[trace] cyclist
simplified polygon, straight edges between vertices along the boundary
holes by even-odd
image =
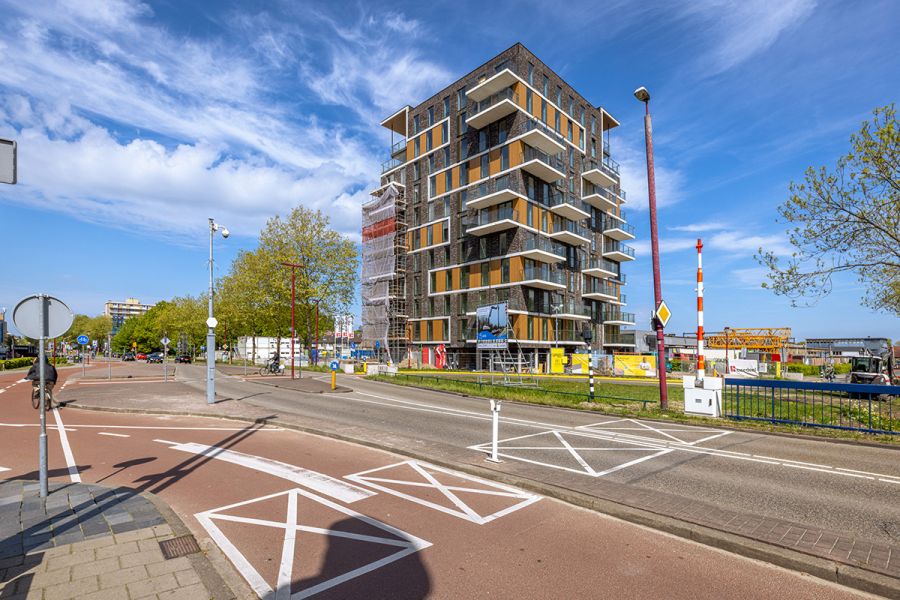
[[[52,392],[58,377],[56,368],[50,363],[49,358],[45,356],[44,374],[45,378],[45,390],[46,394],[45,398],[46,410],[51,410],[53,403],[53,397]],[[32,381],[32,398],[34,407],[38,408],[40,389],[40,369],[39,358],[36,358],[24,379]]]
[[[277,374],[280,372],[280,352],[276,351],[272,359],[272,361],[269,367],[270,372]]]

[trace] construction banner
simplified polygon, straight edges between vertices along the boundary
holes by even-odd
[[[550,348],[551,366],[551,373],[564,373],[565,370],[566,360],[564,348]]]
[[[635,377],[654,377],[657,375],[656,370],[656,357],[649,355],[614,355],[614,371],[615,375]]]
[[[580,373],[587,374],[588,370],[588,364],[589,354],[580,354],[576,353],[571,355],[572,369],[572,373]]]

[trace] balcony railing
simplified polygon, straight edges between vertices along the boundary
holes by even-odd
[[[559,243],[537,235],[532,235],[525,238],[523,247],[525,251],[535,250],[547,252],[553,254],[562,258],[566,258],[566,251],[564,246]]]
[[[486,225],[503,220],[509,220],[518,221],[518,212],[507,205],[502,207],[492,207],[488,209],[482,209],[474,216],[463,219],[462,223],[465,229]]]
[[[491,107],[505,100],[509,100],[518,105],[518,94],[515,93],[512,88],[507,88],[488,97],[481,101],[476,103],[474,110],[468,117],[470,119]]]
[[[540,265],[526,264],[524,271],[524,280],[539,280],[565,286],[566,282],[564,271],[552,270],[546,265]]]
[[[392,145],[391,150],[391,155],[393,156],[402,151],[405,151],[407,147],[407,139],[402,139]]]
[[[566,141],[564,137],[548,126],[536,118],[533,118],[525,123],[524,131],[527,132],[533,130],[539,131],[549,136],[550,138],[564,146]]]
[[[616,321],[631,323],[635,323],[635,317],[634,313],[625,312],[617,310],[605,310],[602,314],[602,318],[603,322]]]
[[[590,183],[585,183],[583,190],[583,195],[588,196],[596,194],[605,198],[614,204],[617,204],[617,200],[614,193],[610,190]]]
[[[608,296],[616,297],[618,294],[616,287],[604,280],[592,280],[588,279],[585,283],[582,294],[600,294]]]
[[[565,168],[562,161],[544,152],[525,144],[524,147],[524,162],[528,162],[536,159],[561,172],[565,172]]]
[[[594,169],[598,169],[606,173],[614,179],[618,180],[619,176],[619,166],[617,162],[605,155],[602,159],[585,157],[583,160],[583,171],[585,172]]]
[[[604,345],[635,345],[635,335],[633,331],[629,333],[610,334],[604,335]]]
[[[590,309],[581,303],[575,302],[564,302],[564,303],[551,306],[550,315],[573,315],[585,317],[590,317],[591,315]]]
[[[405,161],[398,158],[392,158],[387,160],[382,163],[382,173],[383,173],[399,166],[405,162]]]
[[[583,270],[594,269],[598,269],[613,273],[617,273],[619,269],[618,264],[608,259],[602,258],[591,258],[584,262]]]
[[[619,242],[613,242],[607,241],[604,245],[604,253],[617,252],[627,255],[634,258],[635,254],[634,249]]]
[[[635,230],[633,226],[626,223],[622,220],[607,214],[603,216],[602,228],[604,231],[616,228],[621,230],[633,236],[635,235]]]
[[[590,205],[570,194],[558,193],[559,192],[550,195],[548,205],[552,207],[558,206],[563,204],[567,204],[572,206],[579,210],[583,211],[590,214]]]
[[[585,227],[567,219],[557,218],[559,219],[554,219],[552,233],[568,232],[585,238],[590,239],[590,231]]]
[[[467,189],[467,202],[473,201],[490,194],[509,189],[509,190],[516,191],[513,179],[507,175],[503,175],[492,180],[486,181],[476,186],[471,187]]]
[[[606,156],[610,154],[610,144],[609,140],[603,140],[603,152]]]

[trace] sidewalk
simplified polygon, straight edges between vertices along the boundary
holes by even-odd
[[[46,503],[39,498],[39,483],[32,481],[13,480],[0,482],[0,598],[58,600],[80,598],[88,600],[123,599],[197,600],[203,598],[225,599],[234,597],[178,517],[155,497],[136,493],[129,489],[80,484],[52,484]]]
[[[725,507],[676,495],[603,480],[568,477],[564,474],[540,472],[523,463],[505,463],[503,467],[495,468],[484,462],[482,455],[456,447],[439,446],[416,450],[410,445],[383,444],[364,437],[358,432],[334,429],[286,411],[252,405],[253,394],[207,406],[204,395],[184,384],[157,384],[96,386],[88,391],[79,387],[68,390],[62,400],[72,402],[71,407],[120,412],[137,412],[224,417],[252,422],[263,420],[284,427],[377,447],[521,488],[719,548],[810,574],[826,580],[891,597],[900,598],[900,547],[878,544],[794,522],[762,516],[738,507]]]

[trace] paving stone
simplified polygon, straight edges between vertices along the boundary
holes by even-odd
[[[76,565],[72,567],[72,580],[79,579],[90,576],[98,576],[104,573],[116,571],[120,568],[117,556],[101,560],[97,560],[87,563]]]
[[[64,567],[68,567],[94,561],[95,557],[94,550],[83,550],[79,552],[66,555],[50,557],[47,561],[47,570],[52,570]]]
[[[96,577],[91,577],[72,582],[68,582],[45,588],[44,587],[43,600],[67,600],[73,598],[79,598],[91,592],[97,591],[99,587],[98,581]]]
[[[152,596],[157,594],[182,587],[176,577],[171,574],[164,574],[158,576],[128,584],[127,588],[133,599],[143,598],[148,596]],[[199,583],[199,579],[195,582],[190,583]]]
[[[175,590],[158,594],[159,600],[197,600],[197,598],[208,598],[210,593],[200,584],[196,584],[191,586],[185,587]]]
[[[98,560],[111,557],[117,557],[132,553],[138,552],[139,550],[136,540],[129,542],[114,544],[100,548],[97,548],[94,552]]]
[[[95,549],[112,545],[115,541],[113,536],[109,535],[110,536],[99,537],[74,544],[70,546],[73,552],[81,550]]]
[[[125,523],[112,524],[111,528],[114,534],[120,534],[142,529],[145,528],[140,524],[132,522],[127,522]]]
[[[111,587],[121,586],[148,578],[147,570],[141,565],[106,573],[100,575],[100,587],[104,589]]]
[[[180,557],[176,558],[146,565],[148,572],[151,576],[157,576],[166,573],[172,573],[189,569],[191,568],[190,560],[186,557]]]
[[[122,568],[126,568],[141,565],[145,565],[162,561],[164,558],[158,547],[156,550],[141,551],[129,554],[119,557],[119,562]]]
[[[128,513],[121,513],[117,514],[110,514],[104,515],[105,520],[112,525],[127,523],[134,521],[134,519],[132,515]]]
[[[189,570],[179,571],[174,574],[180,587],[187,587],[202,582],[196,572],[192,569]]]
[[[143,528],[141,529],[120,534],[115,536],[117,543],[153,538],[155,534],[151,528]]]
[[[31,580],[31,587],[36,588],[44,588],[67,582],[71,580],[71,566],[49,571],[42,571],[34,573]]]
[[[86,595],[80,598],[80,600],[129,600],[129,594],[125,586],[118,586],[118,587],[103,589]]]

